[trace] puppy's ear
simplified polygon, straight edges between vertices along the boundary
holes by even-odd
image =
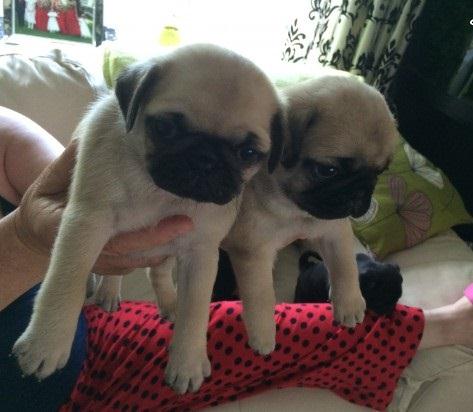
[[[271,148],[270,155],[268,161],[268,171],[271,175],[281,160],[284,145],[286,138],[287,132],[287,128],[285,116],[283,114],[282,110],[279,110],[273,117],[271,123]]]
[[[115,92],[118,102],[126,123],[126,131],[128,132],[133,128],[139,109],[149,98],[154,86],[158,79],[160,70],[158,65],[154,64],[150,64],[146,65],[140,64],[131,67],[123,71],[118,77],[115,88]]]
[[[317,118],[317,114],[315,110],[307,108],[303,109],[299,108],[290,109],[288,115],[289,137],[288,141],[284,148],[282,159],[283,166],[287,168],[291,168],[295,166],[299,160],[303,139],[308,130],[316,123]]]

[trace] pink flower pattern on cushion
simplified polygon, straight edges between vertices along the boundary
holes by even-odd
[[[406,247],[411,247],[426,239],[432,222],[433,207],[431,202],[427,196],[421,191],[413,191],[406,195],[406,181],[400,176],[393,175],[389,179],[389,186],[392,197],[396,206],[396,212],[403,224],[405,232]]]

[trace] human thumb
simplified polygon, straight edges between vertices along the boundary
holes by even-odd
[[[38,179],[37,184],[37,189],[41,194],[48,195],[54,195],[66,191],[71,183],[72,173],[75,163],[77,148],[77,141],[73,140],[66,148],[62,154],[45,169]]]

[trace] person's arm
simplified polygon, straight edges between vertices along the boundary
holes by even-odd
[[[64,148],[55,138],[33,121],[22,115],[9,109],[0,106],[0,196],[7,200],[14,205],[18,205],[23,194],[44,168],[61,154]]]
[[[41,281],[46,273],[49,263],[49,254],[42,252],[38,247],[39,243],[31,238],[27,233],[30,229],[24,227],[21,216],[21,211],[18,209],[0,220],[0,311],[22,294]],[[184,216],[173,216],[159,222],[156,226],[119,235],[109,242],[99,258],[94,268],[94,273],[107,274],[126,274],[139,267],[155,266],[161,263],[162,257],[140,258],[128,256],[134,252],[153,248],[167,242],[192,229],[192,223],[190,219]],[[45,236],[41,241],[46,240]]]
[[[15,205],[19,204],[24,193],[31,184],[46,167],[63,152],[64,148],[55,138],[37,124],[26,117],[12,110],[0,106],[0,196]],[[17,210],[7,217],[0,219],[0,310],[17,297],[41,280],[47,268],[49,261],[48,256],[28,248],[19,238],[15,226]]]
[[[37,252],[27,247],[18,237],[15,226],[15,222],[17,209],[5,218],[0,219],[0,311],[22,294],[41,281],[47,269],[49,261],[48,256]]]
[[[34,132],[34,125],[27,133],[20,123],[29,120],[10,111],[3,111],[4,118],[0,117],[3,130],[0,136],[8,136],[9,143],[3,146],[10,160],[3,161],[0,173],[0,195],[8,192],[16,197],[9,197],[14,204],[21,198],[20,206],[11,214],[0,220],[0,311],[23,293],[42,280],[48,266],[52,247],[66,202],[67,192],[70,183],[71,173],[75,163],[76,143],[72,142],[58,158],[56,153],[62,151],[50,140],[51,136],[40,131]],[[160,221],[156,225],[134,232],[121,234],[110,240],[102,252],[94,267],[94,272],[100,274],[122,275],[131,272],[134,268],[152,266],[160,263],[161,257],[142,258],[133,256],[135,252],[148,250],[167,242],[192,229],[192,221],[186,216],[173,216]],[[42,171],[38,170],[49,162],[50,164]],[[26,145],[17,144],[16,139]],[[24,194],[24,189],[29,186]]]

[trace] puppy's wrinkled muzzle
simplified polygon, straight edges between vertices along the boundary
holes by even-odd
[[[237,164],[233,161],[233,157],[228,148],[223,145],[202,141],[187,147],[183,151],[154,155],[150,163],[150,173],[156,185],[180,197],[189,198],[199,202],[208,202],[220,205],[226,204],[236,197],[241,192],[242,180],[241,171]]]
[[[296,196],[295,200],[299,207],[318,219],[336,219],[345,218],[351,216],[356,218],[365,214],[369,209],[376,180],[372,179],[368,180],[360,180],[349,182],[349,184],[329,185],[322,187],[316,187],[309,191],[306,191]]]

